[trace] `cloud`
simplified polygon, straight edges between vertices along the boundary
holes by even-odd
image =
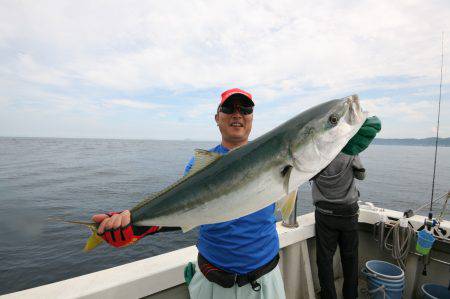
[[[11,103],[11,100],[6,97],[2,96],[0,96],[0,108],[1,106],[5,107]]]
[[[63,70],[56,68],[51,67],[47,67],[37,62],[35,58],[33,58],[31,54],[27,54],[19,53],[17,56],[17,62],[15,66],[15,74],[20,78],[27,81],[39,84],[58,86],[65,86],[69,85],[70,81],[67,77],[67,73]]]
[[[186,116],[190,117],[191,118],[198,118],[199,116],[203,116],[210,117],[215,114],[218,104],[216,103],[201,103],[193,107],[192,107],[186,111]]]
[[[98,17],[95,5],[86,3],[76,6],[64,1],[58,5],[52,2],[37,9],[32,3],[11,9],[25,17],[25,24],[18,29],[9,28],[10,36],[28,38],[42,44],[29,50],[54,67],[53,72],[72,73],[88,83],[115,89],[127,89],[131,90],[160,87],[177,90],[180,86],[187,86],[192,89],[228,85],[235,81],[247,86],[275,84],[281,87],[291,80],[317,85],[336,86],[364,78],[372,78],[378,75],[436,76],[434,67],[437,62],[440,32],[436,32],[427,20],[432,16],[435,21],[448,29],[450,22],[445,17],[449,13],[448,5],[423,7],[420,2],[404,5],[366,1],[351,7],[324,2],[306,2],[300,7],[296,1],[284,1],[283,5],[272,5],[267,2],[260,5],[250,2],[222,3],[218,2],[182,4],[178,2],[158,3],[154,2],[123,6],[121,2],[113,2],[103,7],[102,22]],[[424,48],[424,44],[433,39],[437,41]],[[3,23],[14,20],[6,16]],[[416,49],[422,49],[419,56]],[[57,52],[56,57],[49,57]],[[32,14],[33,9],[39,13]],[[230,22],[230,14],[234,21]],[[196,13],[190,13],[194,8]]]
[[[22,108],[24,119],[34,119],[31,114],[53,110],[87,114],[95,112],[100,123],[104,114],[102,108],[145,110],[158,110],[154,117],[175,123],[181,119],[200,123],[216,106],[205,100],[205,94],[218,96],[223,89],[237,86],[253,92],[260,115],[255,116],[255,132],[262,132],[294,115],[300,110],[326,100],[356,93],[367,95],[369,109],[388,118],[428,122],[432,111],[431,99],[436,93],[435,85],[439,82],[441,32],[450,29],[450,5],[445,1],[428,2],[414,1],[303,1],[300,6],[297,1],[237,1],[163,1],[130,2],[112,1],[102,3],[82,1],[1,2],[0,7],[0,82],[2,89],[3,107]],[[450,85],[450,77],[444,73],[444,89]],[[182,129],[177,136],[186,136]],[[170,111],[160,111],[170,106]],[[447,45],[444,56],[449,54]]]
[[[163,108],[168,107],[167,105],[154,104],[152,103],[137,101],[128,99],[114,99],[106,101],[105,102],[104,106],[109,107],[109,108],[115,106],[121,106],[130,108],[139,109],[151,110]]]
[[[386,118],[397,118],[404,119],[412,121],[420,121],[425,120],[428,116],[432,115],[435,109],[436,103],[428,101],[423,101],[410,103],[403,101],[395,101],[389,98],[380,98],[374,99],[363,100],[362,104],[366,110],[370,112],[370,114],[375,115]]]

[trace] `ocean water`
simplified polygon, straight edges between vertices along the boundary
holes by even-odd
[[[210,148],[217,144],[212,142],[132,140],[68,139],[44,138],[0,138],[0,227],[2,231],[0,245],[0,294],[26,289],[131,262],[195,244],[197,235],[197,229],[185,234],[178,232],[169,232],[145,238],[135,245],[118,250],[104,245],[89,253],[81,252],[90,230],[81,226],[67,224],[55,221],[48,221],[48,217],[60,217],[73,220],[89,220],[93,214],[130,208],[145,196],[158,191],[178,179],[183,173],[185,165],[196,148]],[[379,206],[398,210],[415,209],[430,200],[433,166],[434,148],[426,147],[373,145],[360,156],[367,170],[367,179],[359,184],[362,200],[370,201]],[[439,148],[435,195],[439,196],[450,190],[450,148]],[[298,215],[313,211],[309,184],[300,187],[300,199],[298,205]],[[439,210],[443,204],[435,204],[435,210]]]

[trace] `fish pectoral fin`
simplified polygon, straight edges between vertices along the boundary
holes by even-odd
[[[210,152],[206,150],[200,149],[196,149],[194,152],[194,164],[188,174],[188,175],[192,175],[199,171],[220,158],[222,158],[220,154],[214,152]]]
[[[284,178],[283,187],[287,195],[289,192],[289,183],[290,177],[293,167],[292,165],[287,165],[282,169],[281,174],[283,177]]]
[[[280,210],[282,217],[283,221],[288,221],[289,217],[294,209],[296,201],[297,195],[297,190],[294,190],[288,194],[279,201],[277,203],[277,209]]]
[[[98,237],[97,230],[92,228],[91,227],[92,233],[91,235],[87,241],[83,250],[84,252],[88,252],[92,250],[102,243],[104,241],[99,235]]]
[[[191,230],[197,226],[193,226],[185,225],[187,226],[182,226],[181,228],[183,233],[185,233]]]

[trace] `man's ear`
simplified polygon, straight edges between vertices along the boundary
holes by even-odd
[[[215,119],[217,126],[218,124],[219,118],[218,120],[219,117],[217,112],[215,115]]]

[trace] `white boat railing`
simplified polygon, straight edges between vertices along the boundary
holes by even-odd
[[[25,298],[138,298],[150,296],[175,287],[184,287],[184,268],[188,262],[195,262],[197,255],[197,250],[195,245],[127,264],[65,280],[1,296],[2,299]],[[288,298],[315,298],[314,286],[318,284],[313,280],[312,267],[307,240],[315,236],[314,226],[315,222],[313,212],[297,217],[299,227],[293,228],[282,227],[281,223],[276,223],[280,242],[280,267],[285,285],[286,294]],[[393,217],[403,217],[401,212],[376,208],[372,205],[361,205],[359,222],[373,224],[379,221],[380,213],[386,213]],[[419,227],[423,222],[424,216],[416,216],[409,219],[413,227]],[[444,226],[449,231],[450,226],[447,220]]]
[[[188,262],[195,262],[197,255],[197,250],[195,246],[188,247],[138,261],[81,276],[1,296],[0,298],[122,298],[142,298],[179,285],[184,283],[184,268]],[[280,247],[284,248],[295,243],[302,241],[314,236],[314,218],[312,213],[298,217],[300,226],[294,229],[286,228],[277,223],[277,228],[279,235]]]

